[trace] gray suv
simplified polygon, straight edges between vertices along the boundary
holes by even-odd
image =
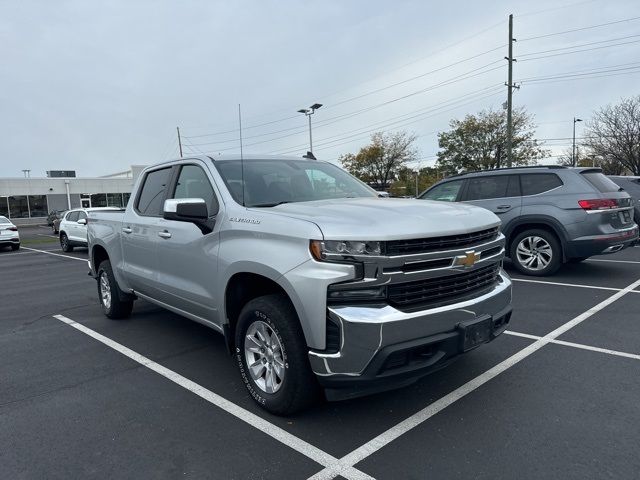
[[[468,173],[450,177],[436,184],[419,196],[420,199],[467,203],[483,207],[496,213],[502,221],[501,229],[506,238],[508,255],[517,269],[524,274],[541,276],[554,274],[562,264],[579,262],[591,256],[616,252],[634,243],[638,237],[638,226],[634,223],[632,198],[625,191],[605,176],[599,168],[570,168],[558,166],[537,166],[499,169]]]

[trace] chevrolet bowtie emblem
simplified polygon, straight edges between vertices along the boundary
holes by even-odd
[[[471,250],[472,251],[468,251],[463,255],[455,256],[453,264],[455,266],[462,266],[468,268],[474,266],[476,262],[480,259],[482,253]]]

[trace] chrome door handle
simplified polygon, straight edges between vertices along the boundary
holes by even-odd
[[[127,233],[128,234],[132,233],[132,229],[129,227],[123,227],[122,230],[123,233]]]
[[[171,233],[165,230],[166,231],[162,231],[158,232],[158,236],[166,239],[171,238]]]
[[[511,208],[511,205],[500,205],[496,207],[498,208],[496,209],[501,210],[505,210]]]

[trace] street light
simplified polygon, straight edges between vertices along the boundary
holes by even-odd
[[[306,109],[302,109],[298,110],[298,113],[302,113],[306,115],[308,117],[309,125],[309,135],[310,147],[309,151],[312,155],[313,154],[312,147],[312,134],[311,119],[311,115],[315,113],[315,109],[316,110],[323,106],[321,105],[323,104],[316,103]]]
[[[578,122],[582,122],[582,119],[581,119],[574,117],[573,120],[573,133],[572,154],[572,166],[574,167],[576,166],[575,149],[576,123]]]

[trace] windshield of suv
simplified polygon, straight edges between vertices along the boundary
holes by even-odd
[[[213,162],[237,204],[242,204],[243,192],[243,175],[244,177],[244,193],[245,205],[249,207],[270,207],[285,203],[353,197],[377,197],[375,191],[335,165],[318,161],[268,159],[263,160],[249,160],[244,162],[244,174],[239,160],[222,160]]]

